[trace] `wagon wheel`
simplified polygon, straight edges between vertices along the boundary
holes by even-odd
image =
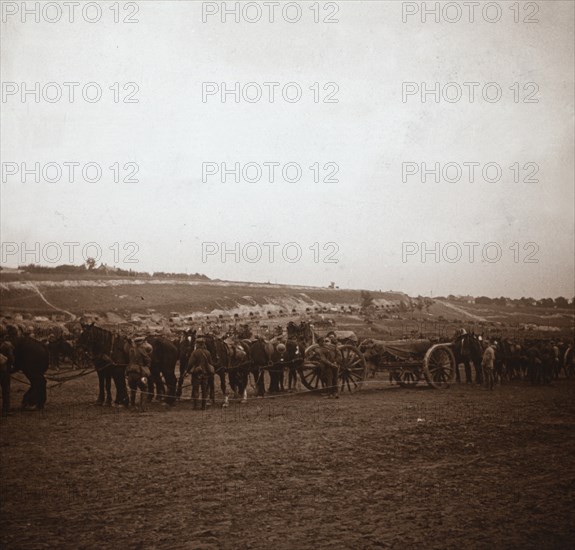
[[[429,385],[437,389],[447,389],[451,383],[455,382],[455,375],[456,365],[454,356],[449,346],[445,344],[435,344],[429,348],[425,355],[423,363],[423,373]]]
[[[396,369],[392,374],[393,379],[402,387],[410,388],[415,387],[418,383],[420,379],[419,372],[413,369],[405,368]]]
[[[302,383],[307,389],[312,391],[322,389],[324,385],[321,375],[321,367],[318,355],[319,344],[314,344],[305,350],[304,361],[297,369]]]
[[[346,389],[351,393],[360,389],[367,376],[367,365],[364,356],[358,348],[352,345],[345,345],[337,347],[340,355],[339,366],[339,380],[341,392]]]

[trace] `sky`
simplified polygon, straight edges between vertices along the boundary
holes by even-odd
[[[239,21],[221,19],[221,3],[150,1],[112,3],[101,1],[101,20],[90,24],[79,11],[71,23],[65,7],[59,22],[55,6],[21,21],[21,3],[3,3],[0,45],[2,90],[0,152],[2,266],[38,261],[48,266],[61,250],[63,264],[74,241],[74,262],[101,250],[100,262],[138,271],[199,272],[218,279],[294,284],[405,291],[410,295],[569,296],[575,295],[574,94],[574,2],[538,2],[538,14],[514,13],[509,2],[500,2],[501,21],[490,23],[480,10],[473,21],[447,22],[456,11],[441,12],[439,22],[403,13],[422,4],[391,1],[299,3],[270,22],[263,3],[261,20],[250,24],[258,9],[240,2]],[[432,173],[422,182],[422,164],[442,169],[438,183]],[[239,82],[239,103],[231,92],[222,103],[221,88],[232,89]],[[40,163],[40,182],[21,172]],[[221,181],[222,164],[230,171],[239,162],[239,183],[231,172]],[[421,88],[433,89],[439,82],[441,95],[421,97]],[[22,87],[33,88],[39,82],[39,103],[33,93],[22,96]],[[498,85],[502,95],[498,101],[485,101],[483,93],[496,93]],[[68,165],[79,162],[73,182],[68,182]],[[70,102],[66,82],[76,82],[74,101]],[[473,183],[468,176],[469,163],[478,163]],[[268,179],[269,163],[277,163],[274,181]],[[466,82],[477,82],[473,103]],[[274,101],[269,101],[269,82],[276,82]],[[90,182],[96,167],[101,167],[100,181]],[[103,96],[91,103],[88,99],[99,88]],[[405,82],[414,94],[404,97]],[[99,16],[95,7],[86,18]],[[21,257],[24,247],[35,252]],[[93,163],[83,177],[81,168]],[[214,16],[201,11],[219,9]]]

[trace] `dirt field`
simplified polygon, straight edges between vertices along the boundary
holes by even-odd
[[[522,383],[497,387],[493,392],[461,386],[445,391],[397,388],[377,379],[356,395],[344,395],[336,401],[308,393],[232,404],[229,409],[214,408],[204,413],[191,410],[190,401],[180,402],[172,411],[154,403],[143,413],[92,406],[97,380],[91,375],[50,391],[45,412],[16,412],[1,422],[1,476],[0,545],[8,549],[173,548],[177,549],[256,548],[292,549],[309,548],[573,548],[575,533],[575,381],[561,380],[548,387],[531,387]],[[20,401],[23,386],[14,382],[14,404]]]

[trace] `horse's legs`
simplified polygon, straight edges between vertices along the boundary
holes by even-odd
[[[216,372],[218,374],[220,382],[220,389],[224,397],[227,397],[226,377],[226,373],[223,368],[219,368]]]
[[[199,386],[200,384],[197,373],[192,372],[192,394],[191,396],[193,405],[193,409],[195,410],[198,408]]]
[[[22,400],[22,407],[25,408],[33,406],[34,402],[33,395],[32,386],[30,386],[30,387],[24,394]]]
[[[233,369],[228,372],[230,386],[236,398],[243,392],[242,384],[240,379],[241,375],[237,369]]]
[[[116,389],[115,405],[128,405],[128,395],[126,383],[125,372],[125,368],[122,366],[114,365],[112,368],[112,375]]]
[[[46,378],[42,373],[38,373],[35,377],[36,383],[36,398],[35,396],[36,403],[35,403],[38,409],[43,409],[45,405],[47,398],[47,391],[46,393],[47,385]]]
[[[176,397],[181,397],[182,393],[183,386],[187,372],[188,372],[186,367],[182,365],[180,361],[179,375],[177,384]]]
[[[143,412],[145,409],[145,404],[148,400],[144,398],[147,388],[147,382],[144,382],[141,378],[135,381],[134,393],[134,405],[135,403],[135,398],[136,390],[139,389],[139,404],[138,404],[140,412]]]
[[[223,402],[222,407],[228,407],[229,404],[228,399],[225,376],[226,374],[225,370],[223,368],[219,368],[217,372],[218,375],[220,380],[220,387],[223,397],[224,401]]]
[[[7,365],[0,370],[0,380],[2,391],[2,415],[4,416],[8,414],[10,406],[10,397],[11,375],[9,371]]]
[[[155,388],[155,382],[154,377],[150,374],[147,378],[147,401],[150,402],[153,400]]]
[[[164,398],[166,391],[164,383],[160,369],[156,367],[152,370],[152,374],[156,388],[156,400],[160,401]]]
[[[464,359],[463,363],[464,367],[465,375],[465,380],[466,384],[471,384],[472,382],[472,374],[471,363],[469,359]]]
[[[245,370],[238,374],[238,393],[242,396],[241,403],[247,403],[247,390],[249,379],[249,370]]]
[[[105,384],[106,398],[106,402],[105,400],[106,405],[111,405],[112,401],[112,393],[111,386],[112,380],[111,369],[114,367],[106,367],[105,372]]]
[[[229,384],[233,392],[234,398],[238,398],[243,393],[244,385],[244,380],[243,382],[244,375],[243,371],[242,371],[236,367],[228,370],[228,374]]]
[[[165,402],[169,405],[173,405],[175,400],[176,390],[176,386],[177,380],[175,374],[175,363],[172,367],[164,368],[162,369],[162,373],[166,382],[168,393],[167,397],[165,398]]]
[[[278,390],[278,377],[277,372],[275,366],[271,366],[271,367],[268,372],[269,372],[269,378],[268,393],[276,393]],[[259,372],[263,372],[263,370]]]
[[[203,412],[206,408],[207,399],[208,395],[209,377],[204,374],[201,379],[200,386],[201,384],[201,409]]]
[[[103,369],[97,369],[98,380],[99,386],[99,391],[98,398],[96,404],[101,405],[103,405],[105,398],[105,373]]]
[[[208,383],[207,381],[209,396],[209,398],[212,404],[215,404],[215,376],[214,374],[210,374],[208,378]]]
[[[264,369],[259,367],[260,366],[255,366],[253,370],[253,374],[256,386],[256,397],[263,397],[265,393],[265,386]]]
[[[149,393],[148,397],[148,401],[152,401],[155,396],[157,400],[160,393],[160,387],[158,377],[160,376],[157,372],[156,366],[152,364],[150,367],[150,374],[148,378],[148,388]]]
[[[476,384],[480,385],[483,383],[483,379],[481,362],[479,362],[473,361],[476,373]]]

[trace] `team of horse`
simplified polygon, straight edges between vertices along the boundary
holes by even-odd
[[[504,382],[527,379],[534,385],[547,384],[554,380],[558,379],[562,371],[568,379],[575,375],[575,365],[573,361],[573,347],[564,342],[545,339],[522,339],[522,341],[503,337],[498,339],[492,339],[495,351],[494,374],[495,381]],[[475,383],[483,384],[482,365],[482,357],[486,344],[481,336],[461,331],[455,339],[452,347],[457,363],[456,376],[457,382],[461,381],[459,369],[460,364],[464,365],[466,383],[472,383],[473,379],[471,365],[475,371]]]
[[[268,340],[260,337],[254,337],[246,327],[237,333],[220,336],[213,334],[201,334],[210,355],[214,370],[207,378],[208,402],[215,402],[215,377],[219,377],[219,385],[223,400],[223,406],[228,406],[230,389],[234,397],[246,402],[249,383],[252,378],[257,398],[266,394],[265,380],[267,371],[270,379],[267,391],[271,393],[284,391],[284,370],[288,372],[288,391],[296,389],[297,380],[297,368],[303,361],[306,346],[313,342],[316,336],[308,323],[303,322],[299,324],[289,322],[286,334],[279,334]],[[97,404],[112,405],[112,380],[116,389],[114,405],[127,405],[129,401],[125,379],[125,371],[130,359],[130,350],[139,345],[138,340],[92,324],[83,325],[77,346],[90,354],[98,374],[99,386]],[[143,340],[151,345],[150,371],[147,382],[147,401],[156,399],[172,406],[182,395],[187,376],[192,374],[188,362],[200,336],[196,330],[187,330],[178,338],[174,340],[159,336],[147,336]],[[176,366],[179,365],[179,372],[176,378]]]
[[[149,349],[149,367],[139,387],[144,389],[147,401],[155,399],[172,407],[182,396],[187,376],[194,377],[188,361],[201,336],[209,355],[214,370],[206,376],[204,402],[215,403],[217,375],[224,407],[228,405],[230,394],[245,403],[248,387],[252,381],[257,398],[272,393],[295,390],[298,382],[298,367],[304,363],[305,350],[318,339],[310,323],[303,321],[299,323],[288,322],[286,331],[280,331],[268,339],[253,335],[247,325],[241,325],[233,334],[217,335],[212,333],[200,334],[194,329],[185,330],[177,339],[154,335],[137,338],[93,324],[82,324],[82,331],[74,347],[60,336],[43,343],[10,327],[0,346],[0,383],[2,387],[2,413],[8,413],[10,400],[10,373],[16,370],[21,370],[31,384],[23,399],[23,407],[42,409],[46,401],[46,372],[49,366],[57,368],[51,358],[54,353],[74,358],[81,356],[89,359],[98,376],[97,405],[127,406],[132,403],[126,382],[126,370],[130,363],[131,353],[145,343]],[[502,338],[496,344],[494,374],[497,381],[508,381],[527,378],[534,384],[548,383],[557,378],[563,368],[567,377],[575,376],[575,360],[572,346],[547,340],[523,340],[521,345],[518,341]],[[481,363],[486,342],[480,336],[461,330],[452,342],[451,347],[456,360],[456,382],[463,382],[459,367],[463,364],[466,383],[483,383]],[[112,395],[112,381],[115,387],[115,396]],[[266,390],[265,378],[269,378],[269,384]],[[287,389],[285,380],[287,371]]]

